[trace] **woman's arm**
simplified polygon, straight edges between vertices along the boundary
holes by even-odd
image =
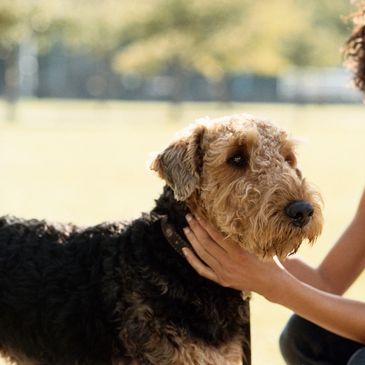
[[[361,273],[365,266],[365,191],[364,191],[354,218],[348,227],[339,239],[332,250],[328,254],[320,265],[317,270],[319,274],[326,283],[331,293],[342,295],[351,285]]]
[[[310,321],[334,333],[361,343],[365,344],[365,303],[344,298],[340,296],[324,292],[317,289],[300,281],[283,269],[277,280],[271,280],[271,285],[275,286],[270,291],[269,296],[266,296],[268,300],[275,302],[284,306]],[[264,297],[266,292],[263,292]]]
[[[192,250],[184,249],[185,256],[189,262],[199,274],[224,286],[242,290],[254,291],[264,296],[269,300],[285,306],[307,319],[335,333],[365,344],[365,304],[320,291],[302,282],[289,273],[280,263],[275,261],[263,262],[241,248],[234,242],[225,238],[211,226],[202,220],[198,221],[189,217],[189,228],[184,230],[197,255]]]

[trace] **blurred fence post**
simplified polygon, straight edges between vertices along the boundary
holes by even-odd
[[[5,88],[4,92],[7,105],[7,120],[10,122],[14,121],[16,117],[16,103],[19,97],[19,64],[18,60],[19,56],[19,47],[14,45],[9,51],[6,56],[4,61],[5,69]]]

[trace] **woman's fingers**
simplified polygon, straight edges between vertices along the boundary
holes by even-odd
[[[213,237],[211,237],[205,229],[200,223],[200,222],[195,219],[190,215],[188,214],[187,219],[189,226],[193,232],[201,248],[208,252],[209,255],[216,259],[217,262],[224,264],[227,260],[227,254],[226,250],[222,247],[220,243],[216,241]],[[224,239],[222,235],[219,239]],[[199,256],[200,256],[200,252],[197,252]]]
[[[189,248],[183,248],[183,252],[187,260],[191,266],[195,269],[198,274],[210,280],[214,281],[218,283],[218,278],[217,276],[212,269],[205,265]]]
[[[222,237],[218,237],[217,243],[206,230],[202,223],[191,217],[186,217],[189,223],[189,227],[185,227],[184,231],[187,238],[192,245],[192,249],[184,248],[183,251],[189,264],[202,276],[215,282],[225,287],[230,287],[239,290],[252,290],[252,286],[255,280],[260,284],[260,277],[256,273],[264,267],[254,256],[241,248],[234,242],[230,240],[223,244],[233,246],[229,250],[225,250],[221,245]]]
[[[211,238],[223,249],[228,252],[229,251],[237,247],[237,244],[229,239],[224,237],[222,233],[221,233],[210,223],[197,214],[194,214],[197,220]]]
[[[195,216],[199,223],[207,232],[215,241],[219,243],[219,242],[224,240],[224,236],[212,225],[201,217],[197,215]]]
[[[210,238],[202,232],[202,228],[198,227],[197,223],[192,223],[192,230],[188,227],[184,227],[184,232],[189,241],[197,254],[200,258],[202,260],[213,269],[219,268],[221,266],[218,260],[216,253],[211,254],[212,250],[209,249],[207,243]]]
[[[196,219],[190,214],[189,213],[186,217],[186,219],[190,227],[191,228],[198,239],[200,241],[207,241],[207,242],[211,240],[211,238],[206,229]]]

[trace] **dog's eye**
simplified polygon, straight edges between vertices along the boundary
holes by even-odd
[[[240,152],[241,153],[237,153],[230,157],[227,161],[228,164],[235,167],[242,168],[246,167],[248,163],[246,155],[244,153]]]

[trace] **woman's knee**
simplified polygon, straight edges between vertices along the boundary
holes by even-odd
[[[279,339],[280,350],[284,359],[287,364],[310,363],[314,355],[322,351],[320,341],[318,341],[318,337],[320,330],[317,326],[294,314],[289,320],[282,332]]]
[[[363,347],[356,351],[350,359],[347,365],[361,365],[365,364],[365,347]]]
[[[363,348],[363,344],[358,343],[342,337],[328,331],[294,314],[289,320],[280,337],[279,343],[281,352],[284,359],[288,365],[307,364],[347,364],[351,356],[358,350]],[[357,356],[364,356],[365,354],[359,352]],[[354,362],[356,365],[360,362]]]

